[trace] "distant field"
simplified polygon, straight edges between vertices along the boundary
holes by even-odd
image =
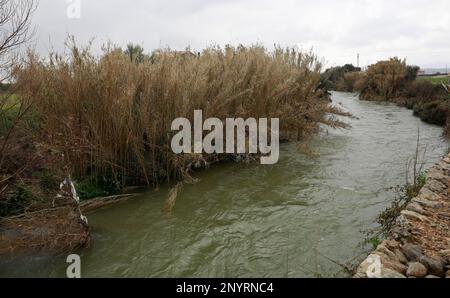
[[[420,80],[424,80],[429,81],[434,84],[440,84],[443,82],[446,84],[450,84],[450,77],[448,76],[421,76],[417,78]]]

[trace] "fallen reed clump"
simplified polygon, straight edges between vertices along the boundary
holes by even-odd
[[[58,168],[60,164],[58,155],[41,144],[30,134],[30,130],[23,130],[23,123],[9,135],[9,141],[1,155],[0,180],[0,256],[16,256],[36,252],[42,252],[56,254],[66,252],[89,245],[90,236],[88,228],[82,219],[78,204],[61,187],[61,182],[65,176],[64,169]]]
[[[76,206],[72,205],[66,205],[68,206],[40,210],[32,213],[27,213],[16,216],[5,218],[0,218],[0,256],[12,256],[25,255],[31,253],[43,253],[60,254],[76,250],[80,248],[89,246],[90,240],[90,235],[88,227],[82,221]]]
[[[210,47],[198,55],[175,52],[168,49],[155,51],[153,55],[136,60],[119,49],[112,47],[106,48],[101,56],[94,56],[88,48],[81,48],[72,45],[70,55],[63,56],[52,53],[47,60],[30,53],[26,66],[16,70],[15,75],[17,93],[23,102],[31,102],[40,119],[39,130],[41,141],[63,155],[65,164],[77,180],[90,179],[97,183],[119,188],[128,185],[156,185],[166,181],[180,180],[188,176],[192,170],[230,157],[222,155],[190,154],[176,155],[171,151],[170,142],[172,136],[171,123],[176,117],[184,117],[193,121],[193,110],[202,110],[205,118],[280,118],[280,132],[283,139],[307,138],[316,132],[319,125],[343,126],[332,115],[341,113],[330,105],[326,92],[319,87],[321,65],[313,53],[302,53],[292,49],[275,49],[272,53],[260,46],[243,47]]]

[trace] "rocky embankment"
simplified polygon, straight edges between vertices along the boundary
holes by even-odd
[[[359,278],[450,278],[450,154],[429,170],[427,182],[417,197],[413,199],[397,219],[391,236],[381,244],[377,248],[359,267],[354,277]]]

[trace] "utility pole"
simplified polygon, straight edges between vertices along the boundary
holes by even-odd
[[[359,69],[360,65],[360,55],[358,52],[357,57],[357,66]]]

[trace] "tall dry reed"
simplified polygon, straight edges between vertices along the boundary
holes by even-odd
[[[72,46],[70,54],[65,56],[53,54],[46,60],[30,53],[26,66],[15,71],[16,86],[22,102],[33,102],[35,110],[40,116],[41,140],[58,152],[64,154],[64,159],[77,177],[103,177],[110,175],[122,185],[137,184],[155,185],[163,181],[183,178],[194,168],[226,157],[193,154],[177,155],[170,150],[170,140],[174,133],[169,128],[176,117],[186,117],[192,121],[194,109],[202,109],[204,118],[215,117],[222,119],[229,117],[280,118],[280,128],[283,139],[306,138],[315,132],[319,123],[336,126],[341,124],[328,115],[339,112],[331,107],[323,90],[319,89],[321,64],[313,53],[302,53],[292,49],[277,48],[271,52],[260,46],[242,47],[208,48],[199,55],[186,55],[167,50],[157,50],[150,58],[137,63],[119,49],[108,47],[100,57],[92,55],[90,49]]]

